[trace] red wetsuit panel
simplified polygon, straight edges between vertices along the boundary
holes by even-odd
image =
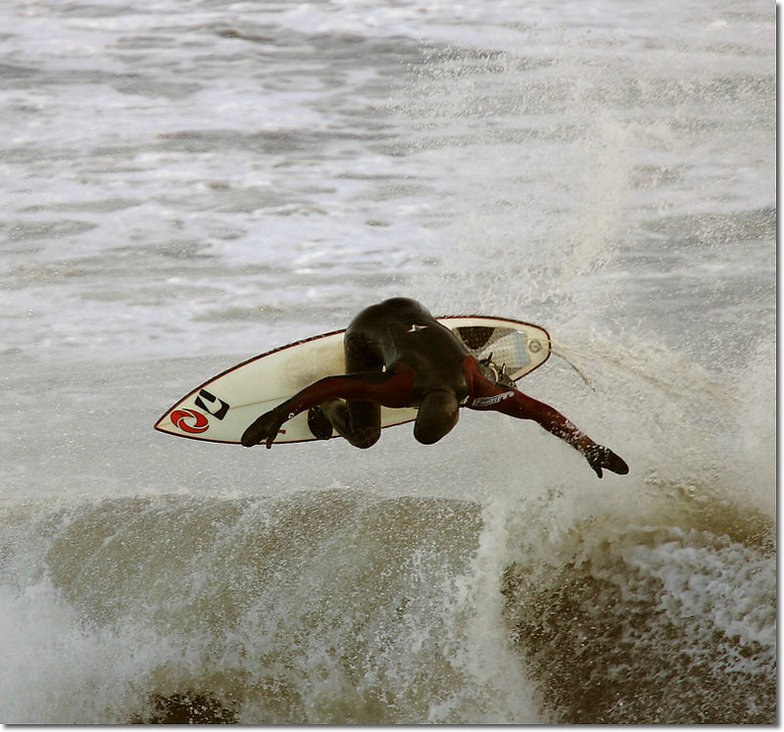
[[[279,408],[286,408],[289,419],[299,413],[335,398],[339,398],[358,401],[373,401],[383,406],[396,408],[412,406],[413,390],[415,375],[414,370],[402,363],[392,374],[353,374],[328,377],[318,381],[304,389]]]
[[[535,421],[546,430],[563,439],[578,449],[585,449],[593,442],[569,420],[554,408],[527,395],[517,389],[500,386],[488,380],[481,372],[475,359],[468,357],[463,361],[463,368],[470,393],[466,405],[473,410],[496,411],[520,419],[529,419]]]

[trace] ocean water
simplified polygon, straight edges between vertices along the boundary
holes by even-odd
[[[170,720],[257,723],[772,723],[776,722],[775,396],[775,5],[754,0],[675,2],[460,0],[218,1],[11,0],[0,7],[1,372],[0,590],[0,721],[11,723],[116,723]],[[632,473],[598,480],[578,454],[536,426],[494,414],[464,413],[457,429],[435,447],[420,446],[405,426],[387,430],[372,451],[357,451],[341,441],[250,450],[179,440],[152,431],[157,416],[192,387],[235,363],[292,340],[343,327],[361,307],[395,294],[418,298],[436,314],[484,313],[526,319],[548,328],[559,355],[519,384],[628,460]]]

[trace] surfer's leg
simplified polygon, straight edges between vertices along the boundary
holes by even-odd
[[[344,337],[345,368],[347,373],[370,372],[382,374],[386,365],[394,363],[397,359],[397,348],[392,331],[407,332],[406,322],[424,322],[433,318],[419,302],[405,298],[394,298],[364,309],[349,324]],[[346,401],[335,399],[309,413],[309,422],[313,435],[321,439],[328,439],[331,435],[327,420],[337,432],[355,446],[366,449],[371,446],[380,438],[381,424],[381,406],[375,402],[352,400]]]
[[[363,449],[369,448],[376,443],[380,435],[380,406],[372,402],[355,401],[351,400],[347,402],[341,399],[334,399],[318,408],[336,431],[353,445]]]
[[[322,411],[337,432],[355,446],[363,449],[371,447],[380,437],[381,426],[380,405],[374,402],[353,400],[346,401],[335,399],[320,407]],[[345,365],[347,373],[366,372],[383,373],[383,351],[374,346],[384,346],[380,342],[386,329],[376,329],[372,332],[355,319],[349,327],[344,338]]]

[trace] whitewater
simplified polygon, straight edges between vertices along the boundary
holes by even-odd
[[[181,721],[279,724],[776,723],[776,372],[775,5],[757,0],[659,3],[398,0],[222,1],[11,0],[1,6],[0,291],[0,455],[0,723],[67,724]],[[389,428],[372,450],[356,450],[341,440],[252,450],[177,439],[152,430],[160,414],[193,387],[236,363],[289,342],[343,327],[364,306],[391,296],[415,297],[436,315],[485,314],[531,321],[549,330],[557,354],[518,385],[553,406],[629,462],[631,473],[597,478],[579,454],[530,422],[466,410],[455,430],[434,447],[416,444],[409,425]]]

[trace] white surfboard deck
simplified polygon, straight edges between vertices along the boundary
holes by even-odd
[[[155,429],[172,435],[211,442],[240,444],[241,435],[254,420],[314,382],[325,377],[344,373],[343,330],[320,335],[275,349],[234,366],[200,385],[166,411],[155,425]],[[437,319],[458,335],[475,357],[480,360],[490,356],[498,369],[505,365],[506,375],[516,381],[548,360],[551,345],[549,335],[542,327],[516,320],[481,316],[454,316]],[[307,411],[285,423],[275,440],[276,444],[315,440],[307,424]],[[416,418],[416,408],[395,409],[382,407],[382,428],[411,421]]]

